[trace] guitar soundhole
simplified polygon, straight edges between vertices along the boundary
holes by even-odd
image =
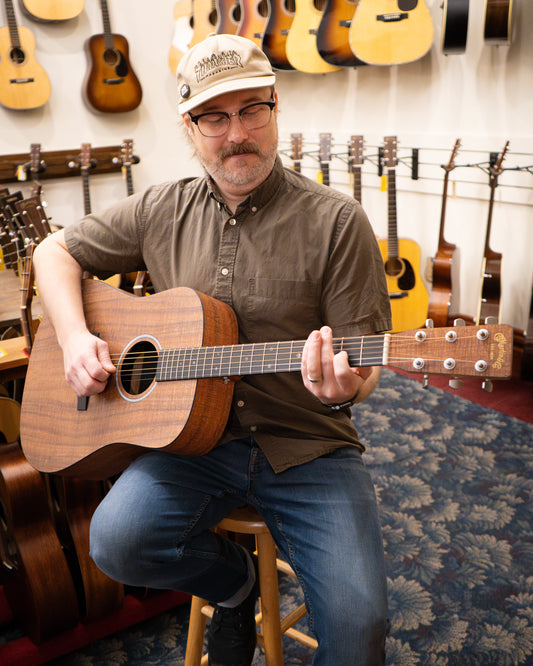
[[[16,47],[11,50],[10,55],[10,60],[16,64],[22,64],[25,60],[25,55],[21,48]]]
[[[385,270],[387,275],[391,277],[395,277],[396,278],[402,274],[404,270],[404,265],[402,260],[396,257],[392,257],[387,259],[385,263]]]
[[[119,52],[118,52],[113,49],[106,49],[103,54],[103,58],[106,65],[113,67],[117,65],[120,60],[120,56]]]
[[[123,392],[131,396],[139,396],[146,392],[154,382],[156,374],[158,357],[158,351],[152,342],[148,340],[141,340],[133,344],[123,357],[118,370],[119,374],[119,382],[123,390]]]

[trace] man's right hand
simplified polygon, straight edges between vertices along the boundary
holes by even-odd
[[[83,397],[101,393],[106,388],[109,377],[117,371],[111,360],[107,342],[106,342],[88,332],[69,336],[64,343],[63,348],[65,375],[67,382],[77,395]]]

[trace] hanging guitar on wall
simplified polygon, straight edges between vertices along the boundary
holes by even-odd
[[[84,0],[20,0],[20,5],[24,13],[36,21],[51,22],[63,21],[72,19],[80,15],[84,8]]]
[[[397,224],[396,181],[397,143],[396,137],[385,137],[384,154],[384,162],[387,169],[388,217],[388,239],[378,241],[384,264],[392,314],[393,331],[398,331],[423,325],[427,317],[429,295],[420,275],[420,248],[415,241],[408,239],[398,239]]]
[[[355,135],[351,137],[349,147],[349,167],[351,176],[353,179],[353,197],[361,204],[362,196],[362,175],[363,153],[363,135]]]
[[[494,45],[508,45],[512,42],[513,34],[513,0],[485,0],[484,25],[484,31],[483,35],[485,41]]]
[[[319,136],[319,149],[320,171],[318,175],[318,180],[323,184],[329,186],[330,184],[330,171],[331,151],[332,137],[331,133],[321,133]]]
[[[295,0],[275,0],[271,3],[269,16],[263,36],[262,48],[274,68],[285,70],[293,70],[294,68],[288,60],[286,48],[287,39],[291,28],[295,13]]]
[[[89,61],[89,66],[84,85],[84,99],[92,108],[103,113],[117,113],[131,111],[138,107],[142,99],[142,88],[129,60],[129,44],[124,36],[112,33],[108,9],[107,0],[100,0],[103,22],[104,33],[92,35],[87,41],[85,45]]]
[[[0,104],[7,108],[17,110],[28,110],[38,108],[44,105],[49,99],[51,92],[50,82],[45,71],[35,58],[35,39],[33,33],[26,27],[17,25],[12,0],[4,0],[8,26],[0,28]]]
[[[469,10],[469,0],[444,0],[443,9],[442,40],[442,51],[445,55],[458,54],[464,53],[466,49],[468,26]]]
[[[432,261],[431,270],[432,289],[430,294],[428,312],[428,318],[432,319],[436,326],[447,326],[453,293],[454,300],[458,300],[458,279],[452,279],[452,270],[455,266],[454,255],[458,253],[456,246],[444,240],[444,228],[448,188],[449,174],[455,167],[455,159],[460,146],[460,139],[457,138],[448,164],[443,167],[445,171],[440,223],[438,247],[436,254]]]
[[[193,34],[192,0],[178,0],[175,5],[173,10],[174,24],[174,33],[171,46],[169,52],[168,61],[171,72],[175,77],[179,62],[189,47]]]
[[[350,45],[349,36],[349,31],[354,13],[356,11],[359,0],[326,0],[324,10],[317,31],[317,46],[320,56],[328,63],[341,67],[354,67],[367,64],[355,55]]]

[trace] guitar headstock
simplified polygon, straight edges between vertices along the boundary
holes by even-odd
[[[295,162],[299,162],[302,158],[302,133],[292,133],[291,136],[291,159]]]
[[[383,159],[385,166],[389,169],[395,168],[397,161],[397,136],[389,136],[384,138],[384,148]]]
[[[390,341],[385,364],[413,373],[445,375],[452,377],[478,377],[484,381],[491,379],[505,379],[510,377],[513,351],[513,331],[511,326],[500,324],[475,326],[459,326],[416,329],[390,334]]]
[[[45,212],[40,199],[37,195],[16,202],[15,205],[20,223],[24,228],[25,235],[29,242],[36,244],[40,243],[44,238],[52,233],[48,218]]]
[[[503,162],[508,151],[509,146],[510,142],[508,140],[503,149],[499,154],[494,164],[491,166],[490,171],[492,177],[496,178],[502,173],[503,167],[502,169]]]
[[[331,153],[332,137],[331,133],[321,133],[319,136],[319,146],[320,162],[323,163],[329,162],[331,159]]]
[[[121,149],[121,157],[123,166],[131,166],[133,163],[133,139],[127,139],[122,142]]]
[[[93,164],[91,158],[91,143],[81,143],[80,160],[80,170],[87,172],[92,168]]]
[[[355,167],[363,164],[363,135],[358,135],[356,136],[351,136],[349,147],[349,163],[352,171]]]
[[[458,152],[461,145],[461,140],[458,138],[455,143],[454,147],[453,147],[451,155],[447,165],[445,166],[444,167],[445,171],[449,172],[455,168],[455,160]]]

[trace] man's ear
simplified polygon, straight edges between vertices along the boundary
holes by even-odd
[[[187,132],[192,139],[193,134],[192,125],[190,118],[188,114],[182,114],[182,119],[186,128]]]

